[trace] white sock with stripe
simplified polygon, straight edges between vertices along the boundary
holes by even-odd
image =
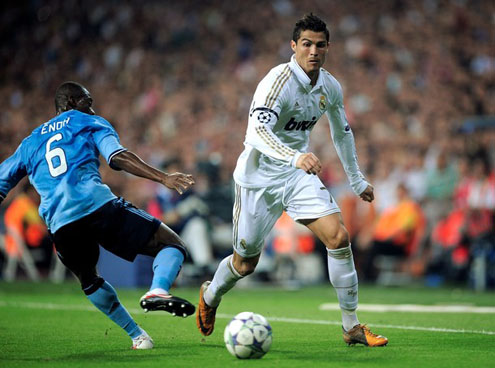
[[[227,293],[228,291],[234,287],[238,280],[243,278],[235,269],[232,262],[233,256],[231,255],[222,260],[219,265],[211,282],[203,296],[205,301],[208,306],[213,307],[217,307],[219,304],[223,295]]]
[[[334,287],[336,291],[342,313],[343,328],[347,331],[359,323],[356,313],[358,302],[358,279],[354,264],[351,246],[337,249],[327,249],[328,257],[328,268],[330,281]]]

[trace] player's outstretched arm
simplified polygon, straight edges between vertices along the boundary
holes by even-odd
[[[23,147],[22,143],[17,149],[14,154],[9,157],[4,161],[0,163],[0,205],[6,197],[10,190],[14,188],[18,184],[21,179],[27,175],[27,170],[25,165],[23,161]]]
[[[148,179],[162,184],[171,189],[174,189],[181,194],[195,183],[192,175],[180,173],[178,172],[170,174],[164,172],[146,163],[134,153],[129,151],[123,151],[114,156],[111,161],[111,165],[115,168],[123,170],[134,175]]]

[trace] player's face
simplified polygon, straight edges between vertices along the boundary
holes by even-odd
[[[311,77],[318,74],[320,67],[322,67],[325,61],[328,50],[328,43],[324,32],[316,32],[309,30],[303,30],[297,42],[291,41],[291,47],[295,54],[296,60],[303,70]]]
[[[95,115],[95,112],[92,107],[93,100],[88,90],[84,89],[83,88],[83,92],[80,98],[77,99],[76,104],[76,109],[87,114],[94,115]]]

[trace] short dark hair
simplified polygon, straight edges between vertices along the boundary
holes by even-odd
[[[55,95],[55,108],[57,112],[62,112],[67,110],[68,103],[70,98],[78,98],[84,95],[85,87],[80,84],[72,81],[68,81],[61,84],[57,89]]]
[[[329,39],[329,31],[326,25],[326,23],[317,16],[312,13],[304,14],[303,18],[297,21],[294,28],[292,37],[293,41],[297,43],[297,41],[300,37],[302,31],[306,30],[310,30],[316,32],[324,32],[328,43]]]

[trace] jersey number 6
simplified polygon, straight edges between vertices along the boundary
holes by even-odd
[[[56,177],[66,172],[67,170],[67,163],[65,153],[63,149],[58,147],[51,149],[51,144],[55,141],[60,141],[63,137],[61,133],[57,133],[48,140],[46,144],[46,151],[45,158],[48,164],[49,172],[52,177]],[[58,157],[59,161],[54,164],[58,166],[54,166],[53,158]]]

